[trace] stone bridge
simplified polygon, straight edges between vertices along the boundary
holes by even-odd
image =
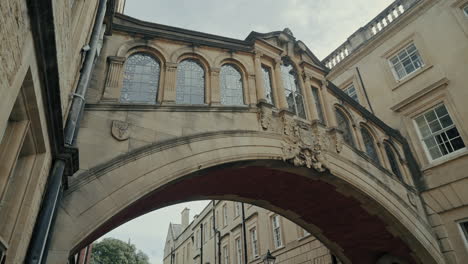
[[[114,19],[111,34],[105,37],[102,51],[96,65],[93,84],[90,88],[77,142],[80,152],[80,170],[70,179],[58,212],[53,238],[50,244],[48,263],[65,263],[69,256],[112,229],[134,218],[161,207],[190,200],[211,199],[243,201],[277,212],[303,227],[323,242],[344,263],[444,263],[437,241],[430,227],[418,192],[419,172],[405,139],[325,79],[327,71],[303,43],[295,39],[289,30],[260,34],[254,32],[242,41],[143,22],[118,14]],[[153,103],[135,103],[123,101],[121,91],[127,77],[125,68],[131,55],[146,53],[156,58],[159,64],[158,90]],[[204,71],[204,95],[203,104],[182,104],[177,102],[177,90],[180,83],[178,65],[187,59],[198,60]],[[241,75],[242,105],[223,105],[220,69],[226,62],[236,67]],[[292,101],[287,98],[287,86],[280,71],[285,64],[294,68],[295,83],[300,94]],[[262,79],[262,65],[271,65],[272,79]],[[268,99],[267,81],[271,81],[272,101]],[[304,112],[299,109],[298,98],[302,98]]]

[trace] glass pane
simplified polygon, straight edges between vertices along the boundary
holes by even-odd
[[[430,154],[432,158],[432,159],[436,159],[442,156],[442,155],[438,147],[434,147],[434,148],[429,149]]]
[[[398,164],[398,163],[391,147],[386,144],[385,145],[385,151],[387,155],[392,171],[401,181],[402,177]]]
[[[262,66],[263,80],[265,92],[265,96],[268,103],[273,104],[274,104],[273,100],[273,96],[271,84],[271,71],[267,68]]]
[[[243,91],[242,76],[240,72],[233,66],[228,64],[221,67],[220,76],[220,86],[221,100],[221,104],[226,105],[243,105]]]
[[[434,121],[429,124],[430,130],[431,128],[432,133],[434,133],[442,129],[442,128],[437,120]]]
[[[443,117],[440,120],[440,121],[442,125],[442,127],[446,128],[447,127],[452,125],[453,123],[449,115],[447,115]]]
[[[283,83],[284,84],[286,100],[288,105],[288,110],[296,114],[300,117],[305,118],[305,113],[304,108],[303,101],[299,102],[296,101],[297,98],[302,98],[302,95],[300,87],[298,83],[297,74],[293,67],[290,63],[286,61],[281,67],[281,71]]]
[[[448,114],[447,110],[445,106],[446,105],[442,105],[438,107],[435,110],[436,113],[438,117],[441,117]]]
[[[354,142],[350,125],[348,120],[345,116],[340,110],[336,109],[335,112],[339,129],[343,132],[343,137],[345,142],[350,145],[353,146],[354,146]]]
[[[312,91],[316,107],[317,112],[319,119],[323,124],[324,122],[324,116],[323,114],[321,102],[319,96],[319,92],[318,88],[312,87]]]
[[[204,104],[204,95],[205,85],[204,74],[204,70],[201,65],[197,62],[189,59],[181,62],[177,68],[177,74],[176,103],[181,104]]]
[[[430,122],[436,119],[436,115],[435,115],[434,111],[431,110],[431,111],[425,114],[425,116],[428,122]]]
[[[456,127],[452,127],[454,128],[447,130],[447,132],[446,132],[448,137],[451,139],[459,136],[459,135],[458,131]]]
[[[460,138],[462,137],[457,137],[459,138],[456,138],[452,140],[451,141],[452,147],[453,145],[454,150],[457,150],[465,147],[465,145],[462,139]]]
[[[435,147],[437,143],[436,142],[434,138],[432,137],[423,141],[426,143],[427,148],[431,148]]]
[[[159,62],[155,60],[152,56],[142,53],[138,53],[130,56],[126,61],[125,66],[123,84],[120,101],[126,103],[156,103],[157,93],[159,83],[160,67]]]

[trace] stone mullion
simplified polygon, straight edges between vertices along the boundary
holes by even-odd
[[[261,65],[261,58],[262,54],[261,53],[257,53],[256,55],[255,53],[255,82],[257,94],[257,98],[258,102],[266,102],[266,95],[264,85],[263,75]]]
[[[211,87],[210,91],[209,102],[206,102],[212,105],[221,105],[221,98],[220,91],[221,93],[220,76],[219,78],[220,72],[220,68],[211,68],[211,73],[210,77],[211,81]]]
[[[176,100],[176,93],[177,63],[172,63],[168,62],[167,64],[166,62],[165,73],[165,84],[163,88],[162,99],[163,104],[174,104]]]
[[[122,84],[123,75],[124,63],[126,59],[125,57],[110,56],[108,57],[109,67],[106,80],[105,85],[104,91],[102,99],[104,101],[112,101],[117,102],[120,98]]]
[[[326,120],[328,126],[331,127],[337,127],[338,125],[336,118],[334,106],[332,102],[333,102],[333,95],[331,95],[326,85],[327,80],[322,82],[321,91],[323,106],[323,110],[325,110]]]
[[[304,94],[305,100],[304,104],[308,106],[309,119],[312,120],[319,120],[319,117],[317,111],[317,107],[314,99],[312,93],[311,86],[310,77],[306,75],[304,75]]]
[[[285,90],[282,79],[281,70],[281,60],[275,60],[274,75],[275,75],[276,87],[278,103],[278,108],[281,110],[288,110],[288,106],[285,94]]]

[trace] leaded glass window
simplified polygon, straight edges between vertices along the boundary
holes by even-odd
[[[221,66],[220,75],[220,85],[221,105],[244,105],[243,94],[243,88],[242,75],[233,65],[228,64]]]
[[[338,125],[338,127],[343,133],[343,138],[345,143],[354,147],[355,146],[351,128],[348,118],[345,115],[341,110],[336,109],[335,112]]]
[[[123,88],[122,86],[120,101],[124,103],[148,103],[152,104],[156,103],[157,93],[159,84],[160,68],[159,62],[149,55],[142,53],[139,53],[131,55],[126,61],[123,80]]]
[[[457,128],[453,122],[444,104],[441,104],[419,116],[415,120],[419,130],[422,139],[432,159],[436,159],[449,154],[465,147],[463,140],[460,135]]]
[[[205,73],[203,67],[199,63],[194,60],[189,59],[183,61],[179,64],[177,68],[176,101],[177,104],[204,104],[205,92]]]
[[[324,116],[322,108],[321,99],[320,101],[320,96],[318,88],[314,87],[312,87],[312,92],[315,103],[317,113],[320,121],[324,124],[325,122]]]
[[[293,67],[289,62],[285,62],[281,67],[282,78],[285,90],[285,94],[288,106],[288,110],[294,113],[300,117],[305,119],[306,117],[303,98],[299,83],[298,82],[297,74]]]
[[[366,153],[371,159],[378,163],[379,163],[379,159],[378,156],[374,139],[368,130],[369,129],[363,128],[361,128],[361,133],[365,147]]]
[[[272,87],[271,82],[271,70],[268,68],[264,66],[262,66],[262,74],[264,87],[265,93],[265,97],[267,102],[273,105],[274,104]]]
[[[402,179],[402,175],[396,157],[392,148],[388,143],[385,143],[384,145],[385,151],[389,161],[392,172],[401,180]]]

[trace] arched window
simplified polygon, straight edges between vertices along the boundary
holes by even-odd
[[[297,73],[294,69],[290,62],[286,61],[281,66],[281,70],[283,82],[285,90],[285,94],[287,101],[289,111],[293,112],[300,117],[305,119],[306,117],[303,98],[300,86],[298,82],[298,77]]]
[[[123,88],[122,86],[120,101],[126,103],[156,103],[157,93],[159,84],[160,68],[159,62],[150,55],[143,53],[137,53],[130,56],[127,60],[125,64],[123,83]]]
[[[389,161],[392,172],[401,180],[402,180],[402,175],[399,167],[398,162],[392,147],[387,143],[384,144],[385,151]]]
[[[362,127],[361,129],[361,133],[365,147],[366,153],[371,159],[378,163],[379,163],[379,159],[378,156],[375,142],[373,137],[367,128]]]
[[[182,61],[177,68],[176,103],[181,104],[204,104],[205,82],[205,73],[203,67],[199,63],[191,59]]]
[[[355,146],[351,128],[349,121],[345,114],[340,110],[336,108],[335,112],[338,125],[338,127],[343,133],[344,142],[354,147]]]
[[[243,94],[243,90],[242,75],[234,66],[229,64],[226,64],[221,67],[220,74],[220,85],[221,105],[244,105]]]

